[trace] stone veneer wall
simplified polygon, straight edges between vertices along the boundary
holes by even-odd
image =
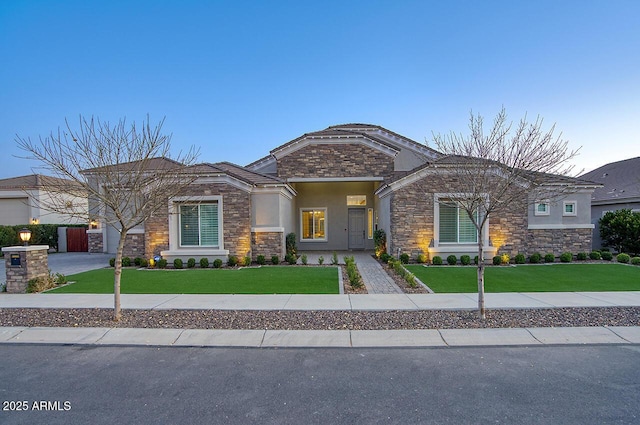
[[[123,254],[124,257],[129,257],[133,259],[137,257],[146,257],[145,246],[145,234],[127,234],[124,247]]]
[[[88,253],[103,253],[104,248],[103,237],[103,233],[96,233],[88,232]]]
[[[48,276],[49,272],[48,267],[48,246],[43,246],[42,250],[29,247],[25,250],[17,251],[4,251],[5,258],[6,280],[6,289],[7,293],[25,293],[29,280],[43,276]],[[18,253],[20,257],[21,266],[11,266],[11,253]]]
[[[223,212],[222,211],[223,225],[224,249],[228,250],[230,255],[234,255],[240,258],[251,254],[251,199],[249,193],[227,184],[217,183],[194,185],[187,188],[180,196],[211,196],[218,195],[222,196]],[[145,223],[146,234],[145,247],[146,255],[150,258],[169,248],[168,205],[167,209],[160,212]]]
[[[282,260],[285,254],[284,239],[284,234],[281,232],[252,232],[251,239],[252,237],[252,260],[255,261],[258,255],[264,255],[268,261],[273,255],[277,255]]]
[[[454,177],[430,175],[421,180],[399,189],[391,195],[391,227],[387,233],[389,254],[396,255],[398,248],[414,257],[421,253],[428,255],[428,249],[434,238],[434,193],[464,192],[464,185],[459,183]],[[545,253],[552,252],[558,256],[563,252],[568,251],[574,253],[591,251],[592,229],[558,229],[528,230],[528,204],[524,198],[520,202],[512,203],[506,211],[494,211],[489,220],[489,232],[490,244],[498,248],[498,254],[507,253],[511,256],[522,253],[528,256],[535,252]]]
[[[282,158],[277,161],[278,176],[285,179],[290,178],[320,177],[325,178],[371,176],[390,176],[394,169],[394,158],[367,146],[359,144],[348,144],[315,144],[304,147]]]

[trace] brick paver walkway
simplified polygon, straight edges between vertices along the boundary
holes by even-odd
[[[372,256],[372,252],[360,251],[339,251],[337,254],[339,264],[344,264],[343,258],[346,256],[354,256],[355,261],[369,294],[391,294],[402,293],[402,291],[388,275],[382,267]],[[306,254],[308,259],[308,264],[318,264],[318,260],[321,255],[324,259],[324,264],[331,264],[332,256],[333,252],[302,252],[299,254]]]

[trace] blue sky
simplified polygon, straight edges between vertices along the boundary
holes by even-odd
[[[0,140],[4,154],[0,178],[29,174],[34,163],[12,157],[24,155],[15,145],[15,135],[36,138],[62,126],[66,117],[74,123],[80,114],[116,122],[120,117],[138,121],[149,114],[153,122],[166,117],[164,131],[171,134],[174,153],[193,144],[201,148],[201,162],[229,161],[245,165],[268,154],[271,149],[303,134],[336,124],[358,122],[377,124],[420,142],[432,139],[432,133],[466,132],[470,110],[483,115],[489,124],[503,105],[514,122],[527,113],[529,117],[543,116],[546,128],[554,123],[573,148],[583,146],[575,168],[588,171],[609,162],[640,155],[640,2],[615,0],[547,1],[295,1],[175,1],[7,0],[0,2]]]

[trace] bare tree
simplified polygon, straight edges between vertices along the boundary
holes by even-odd
[[[198,156],[198,150],[192,147],[185,153],[180,152],[174,159],[170,159],[170,136],[162,133],[164,119],[152,127],[148,116],[140,126],[122,119],[113,125],[93,118],[87,119],[81,116],[76,130],[65,119],[65,129],[53,132],[47,137],[33,141],[29,138],[16,137],[17,145],[27,153],[27,158],[37,160],[43,168],[54,176],[66,180],[50,179],[50,184],[43,188],[53,194],[42,203],[47,210],[82,218],[87,222],[95,220],[115,228],[120,234],[116,252],[114,278],[114,319],[119,320],[121,316],[120,297],[120,286],[122,271],[122,259],[127,233],[161,210],[168,208],[168,199],[180,193],[195,177],[185,171],[186,166],[193,164]],[[77,207],[69,203],[69,195],[89,197],[89,209]]]
[[[497,115],[489,132],[485,134],[483,127],[483,117],[470,113],[469,135],[465,136],[453,133],[446,135],[434,135],[434,140],[439,150],[447,156],[437,162],[437,167],[450,176],[465,184],[465,192],[452,194],[446,202],[453,203],[466,212],[477,230],[478,252],[477,281],[478,285],[478,306],[480,318],[485,318],[484,287],[484,244],[488,218],[498,211],[503,211],[511,205],[525,201],[529,204],[541,199],[556,199],[566,195],[572,188],[572,179],[566,177],[573,168],[567,163],[578,154],[578,150],[569,151],[567,142],[554,135],[555,125],[545,132],[542,128],[543,120],[539,117],[530,124],[525,116],[515,128],[508,120],[504,107]]]

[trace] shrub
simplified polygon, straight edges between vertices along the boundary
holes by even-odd
[[[628,252],[640,253],[640,212],[634,212],[630,209],[621,209],[619,210],[606,212],[599,221],[600,235],[603,241],[603,245],[615,248],[619,253]]]
[[[405,253],[404,253],[400,255],[400,260],[402,263],[403,264],[408,264],[410,259],[409,254]]]
[[[264,255],[258,255],[256,258],[256,263],[259,265],[265,265],[266,263],[266,259]]]
[[[630,259],[630,257],[629,255],[624,253],[619,253],[616,258],[618,262],[623,263],[629,263]]]
[[[502,257],[499,255],[497,255],[493,257],[493,265],[501,265],[502,263]]]
[[[601,260],[602,258],[600,251],[595,251],[594,249],[589,255],[590,259],[593,260]]]
[[[213,261],[213,267],[217,269],[221,268],[223,264],[223,261],[220,259],[218,258]]]
[[[182,269],[183,267],[183,261],[179,258],[175,258],[173,262],[173,265],[175,269]]]
[[[386,253],[386,235],[383,229],[376,229],[373,234],[374,245],[375,247],[375,254],[377,258],[380,258],[383,253]]]
[[[576,260],[580,261],[584,261],[587,260],[588,256],[587,253],[583,252],[579,252],[576,256]]]
[[[552,253],[547,253],[544,257],[545,264],[546,263],[553,263],[555,260],[555,255]]]
[[[131,265],[131,261],[130,257],[123,257],[122,260],[122,266],[125,267],[130,267]]]
[[[321,255],[318,259],[318,261],[319,265],[323,265],[324,261],[324,257],[322,256]]]
[[[529,259],[529,262],[533,264],[537,264],[541,262],[542,258],[541,254],[536,252],[531,255]]]
[[[385,252],[380,255],[380,256],[381,261],[384,263],[388,263],[389,261],[392,257],[391,255]]]
[[[115,258],[111,258],[109,261],[109,263],[111,267],[115,267],[115,260],[116,260]]]
[[[137,256],[134,260],[134,265],[139,267],[141,264],[142,258],[138,257]]]
[[[631,264],[636,265],[640,265],[640,257],[635,257],[631,258]]]
[[[58,285],[63,285],[69,282],[67,278],[64,274],[60,273],[56,273],[55,276],[55,283]]]
[[[479,257],[476,255],[474,258],[474,264],[477,265],[478,265],[479,261]]]
[[[45,276],[40,276],[40,277],[29,280],[26,290],[27,293],[31,293],[42,292],[46,290],[54,288],[57,286],[56,278],[50,271],[49,274]]]
[[[572,261],[573,257],[572,253],[568,252],[565,252],[560,255],[560,261],[564,263],[568,263]]]
[[[204,257],[200,259],[199,263],[201,268],[208,268],[209,266],[209,262],[208,258]]]
[[[613,255],[612,253],[607,251],[603,251],[601,254],[602,259],[606,261],[610,261],[613,259]]]
[[[334,265],[338,265],[338,257],[336,252],[334,251],[332,254],[331,264]]]
[[[518,253],[514,258],[515,263],[518,264],[525,264],[526,260],[526,258],[524,254]]]
[[[227,265],[230,267],[234,267],[238,265],[239,261],[238,257],[234,255],[232,255],[228,257]]]
[[[290,254],[290,253],[285,255],[285,260],[288,264],[293,265],[297,263],[297,258],[295,254]]]
[[[447,257],[447,263],[450,265],[456,265],[457,263],[457,258],[456,256],[452,254]]]
[[[144,268],[148,267],[148,261],[146,259],[142,258],[141,257],[139,266]]]
[[[280,261],[278,256],[277,255],[273,255],[271,258],[271,263],[274,265],[278,265]]]
[[[163,258],[159,260],[158,259],[157,264],[158,268],[163,269],[165,269],[167,266],[167,260]]]
[[[292,232],[286,235],[285,246],[286,244],[286,253],[295,256],[297,251],[296,242],[296,234]]]
[[[443,261],[441,257],[439,256],[434,256],[432,259],[432,264],[435,265],[442,265],[443,263]]]
[[[510,256],[506,253],[505,253],[501,255],[501,263],[504,264],[509,264],[510,260]]]
[[[416,259],[416,262],[422,264],[427,262],[427,259],[425,254],[419,254]]]
[[[303,254],[301,257],[301,261],[303,265],[307,265],[308,263],[308,258],[306,254]]]
[[[247,267],[251,266],[252,261],[250,256],[245,256],[243,259],[243,264],[246,268]]]
[[[468,265],[471,263],[471,259],[469,255],[463,255],[460,257],[460,261],[462,265]]]
[[[187,261],[187,267],[190,268],[194,268],[196,263],[196,262],[195,258],[189,258]]]
[[[344,260],[346,265],[346,269],[350,284],[353,288],[359,288],[363,286],[362,282],[361,277],[359,273],[353,256],[349,257],[345,257]]]

